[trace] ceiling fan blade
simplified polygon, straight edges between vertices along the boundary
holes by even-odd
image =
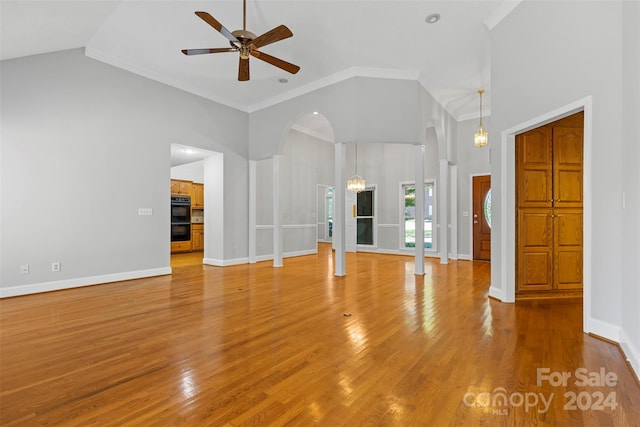
[[[281,25],[263,34],[252,40],[249,46],[250,48],[254,48],[256,49],[278,41],[288,38],[293,36],[293,34],[286,25]]]
[[[209,48],[207,49],[185,49],[181,50],[182,53],[186,55],[196,55],[216,53],[230,52],[234,52],[238,50],[234,48]]]
[[[240,57],[239,63],[238,76],[238,81],[248,81],[250,77],[249,66],[249,59]]]
[[[226,37],[230,41],[235,43],[239,43],[239,40],[220,23],[207,12],[200,11],[196,11],[195,14],[215,29]]]
[[[250,54],[255,57],[293,74],[296,74],[300,69],[300,67],[285,61],[262,52],[255,50],[251,50]]]

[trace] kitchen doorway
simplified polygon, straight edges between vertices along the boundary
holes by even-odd
[[[206,170],[207,166],[207,160],[213,156],[222,154],[196,147],[179,144],[171,144],[171,160],[170,164],[171,192],[172,198],[178,196],[189,200],[189,213],[187,219],[189,227],[189,236],[181,241],[171,243],[170,256],[171,267],[181,267],[191,265],[202,265],[205,257],[206,199],[205,195],[208,187]]]

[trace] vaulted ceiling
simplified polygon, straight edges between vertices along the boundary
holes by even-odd
[[[477,89],[490,87],[489,29],[517,3],[498,0],[467,1],[341,0],[247,0],[247,30],[259,35],[281,24],[291,29],[294,37],[260,48],[264,52],[300,66],[301,70],[294,75],[252,57],[250,82],[238,82],[238,52],[184,56],[180,49],[230,47],[226,38],[195,15],[195,11],[207,11],[230,31],[242,29],[243,4],[241,0],[194,1],[150,0],[133,1],[94,0],[44,1],[1,0],[0,59],[7,59],[74,48],[84,47],[87,56],[244,111],[251,112],[353,76],[366,76],[418,80],[457,120],[474,117],[478,112]],[[427,16],[438,13],[441,19],[432,25],[426,22]],[[485,96],[484,110],[490,109],[490,89]]]

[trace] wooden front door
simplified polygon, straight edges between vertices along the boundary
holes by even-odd
[[[516,136],[516,186],[517,232],[516,241],[517,253],[516,280],[518,292],[535,291],[561,291],[582,289],[582,259],[583,154],[583,113],[577,113],[566,118]]]
[[[477,176],[473,177],[473,260],[491,260],[491,254],[491,177],[488,175],[484,176]]]

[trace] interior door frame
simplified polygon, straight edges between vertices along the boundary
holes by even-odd
[[[469,204],[470,208],[469,213],[469,221],[470,249],[470,260],[474,261],[474,226],[473,221],[474,199],[474,187],[473,183],[474,177],[485,176],[489,176],[491,180],[493,178],[490,172],[485,173],[477,173],[469,175],[470,195]],[[493,227],[491,233],[493,236]],[[493,186],[493,181],[491,185]]]
[[[335,186],[327,184],[322,184],[318,183],[316,186],[316,210],[315,208],[316,216],[316,243],[331,243],[333,239],[329,238],[327,204],[328,199],[327,192],[329,188],[333,188],[333,194],[330,198],[335,199]],[[323,222],[325,228],[324,239],[318,239],[318,229],[321,219],[319,214],[320,212],[320,208],[319,204],[321,198],[323,205],[324,218],[322,218]],[[335,208],[334,210],[334,216],[335,214]],[[319,194],[322,193],[322,196]]]
[[[515,218],[516,213],[515,186],[515,135],[539,127],[568,116],[580,111],[584,111],[583,168],[583,319],[583,332],[593,332],[594,322],[591,317],[591,293],[592,275],[591,271],[592,229],[592,196],[591,192],[592,160],[592,118],[593,114],[592,97],[588,96],[503,131],[501,135],[501,142],[502,146],[500,162],[500,170],[501,174],[499,184],[501,194],[499,199],[500,219],[500,240],[497,245],[492,244],[492,251],[500,247],[502,252],[500,270],[496,272],[500,276],[501,289],[491,288],[489,294],[505,302],[515,302],[515,269],[516,265]],[[603,326],[595,329],[603,336],[612,336],[609,331],[601,330]]]

